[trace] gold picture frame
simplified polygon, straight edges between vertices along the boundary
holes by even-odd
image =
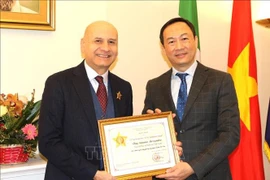
[[[0,11],[1,15],[0,16],[0,28],[22,29],[33,30],[41,30],[54,31],[55,29],[55,0],[38,0],[32,1],[38,3],[37,6],[38,11],[36,12],[31,10],[31,9],[27,11],[20,11],[22,8],[27,9],[29,9],[21,5],[23,3],[28,2],[25,0],[21,1],[21,4],[16,5],[21,6],[17,8],[19,11],[11,12],[13,11]],[[20,3],[20,0],[14,0],[12,1]],[[29,3],[32,0],[28,1]]]
[[[116,177],[118,180],[125,179],[135,179],[154,176],[165,173],[166,169],[170,168],[181,160],[175,147],[176,138],[173,120],[171,112],[162,112],[164,113],[142,115],[107,119],[98,121],[102,152],[105,171]]]

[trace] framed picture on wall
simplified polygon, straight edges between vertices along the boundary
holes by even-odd
[[[0,0],[0,27],[3,28],[21,29],[36,30],[46,30],[51,31],[55,30],[55,0]]]

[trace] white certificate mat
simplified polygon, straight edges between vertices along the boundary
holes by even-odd
[[[165,173],[165,170],[175,165],[179,160],[178,151],[173,147],[176,140],[174,127],[171,112],[166,112],[158,114],[152,114],[119,118],[115,118],[98,121],[100,133],[105,170],[119,179],[127,179],[158,175],[158,174]]]

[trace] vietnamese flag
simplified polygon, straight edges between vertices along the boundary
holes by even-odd
[[[238,0],[234,0],[233,5],[231,27],[228,63],[228,72],[232,75],[234,82],[238,99],[240,114],[240,127],[241,129],[239,146],[233,151],[229,158],[232,175],[233,180],[264,180],[264,173],[262,155],[261,127],[260,118],[260,114],[258,98],[258,92],[256,58],[253,35],[251,13],[251,1],[249,0],[242,1]]]

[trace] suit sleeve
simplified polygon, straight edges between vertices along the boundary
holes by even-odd
[[[59,81],[55,78],[50,77],[46,82],[42,100],[39,124],[39,150],[48,160],[52,164],[63,172],[70,177],[76,179],[93,179],[94,175],[96,174],[97,168],[88,161],[77,154],[69,147],[64,143],[63,130],[64,132],[63,124],[65,123],[64,121],[65,103],[63,91],[63,87]]]
[[[239,114],[238,103],[236,94],[232,78],[229,74],[224,76],[219,89],[217,100],[218,107],[217,126],[217,132],[218,134],[216,139],[210,144],[195,158],[189,162],[189,163],[197,175],[198,179],[202,179],[204,175],[211,171],[214,168],[220,163],[225,160],[228,156],[237,146],[239,142],[240,138],[240,119]]]
[[[126,104],[126,108],[127,108],[125,113],[127,117],[128,116],[132,116],[133,114],[133,100],[132,87],[130,83],[128,83],[128,87],[127,89],[128,95],[128,99]]]
[[[142,114],[146,114],[146,111],[149,109],[154,110],[154,108],[151,98],[151,93],[152,95],[151,88],[151,81],[148,81],[146,87],[146,96],[144,102],[144,107],[142,111]]]

